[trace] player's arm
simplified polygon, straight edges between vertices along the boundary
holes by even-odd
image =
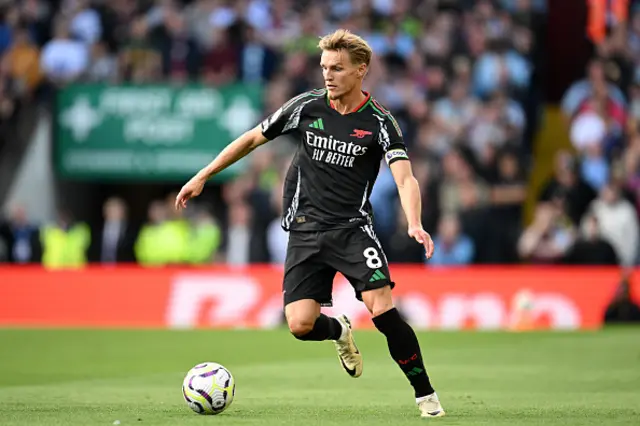
[[[398,188],[401,204],[406,216],[409,228],[413,228],[422,227],[421,222],[421,198],[418,181],[414,176],[412,170],[410,161],[397,161],[390,165],[390,169],[394,178],[396,184]]]
[[[407,219],[409,236],[424,245],[427,257],[428,259],[433,255],[434,247],[431,237],[423,228],[421,221],[421,196],[418,182],[413,174],[410,161],[404,158],[404,161],[395,161],[389,166],[397,186],[400,200],[402,207]]]
[[[268,141],[268,139],[262,134],[261,126],[258,126],[246,132],[224,148],[208,165],[203,168],[184,185],[176,198],[175,205],[176,209],[186,208],[186,204],[189,199],[196,197],[201,193],[207,180],[216,174],[222,171]]]
[[[264,144],[268,141],[276,138],[281,135],[289,133],[296,129],[299,123],[301,113],[308,95],[305,93],[290,100],[266,119],[259,125],[244,134],[227,147],[206,167],[202,170],[203,176],[207,179],[224,169],[245,156],[258,147]]]
[[[248,131],[223,149],[213,161],[201,170],[184,185],[176,199],[175,205],[176,209],[185,208],[188,200],[197,196],[201,193],[207,180],[236,162],[264,143],[279,136],[290,132],[297,128],[305,99],[311,95],[303,94],[288,102],[267,118],[258,126]]]
[[[430,235],[423,229],[421,221],[421,196],[418,182],[413,173],[401,131],[397,122],[389,112],[382,109],[383,115],[376,115],[380,125],[378,136],[378,141],[384,152],[384,159],[389,166],[395,182],[397,186],[402,207],[407,219],[409,236],[424,245],[427,258],[433,256],[434,245]],[[377,103],[375,107],[381,107]]]
[[[266,143],[269,140],[263,135],[260,124],[252,129],[246,132],[224,148],[213,161],[212,161],[195,175],[205,181],[222,171],[241,159],[260,146]]]

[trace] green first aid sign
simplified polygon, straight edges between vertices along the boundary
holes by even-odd
[[[97,85],[71,85],[57,92],[53,128],[55,169],[61,177],[81,180],[178,181],[189,177],[211,161],[227,144],[257,124],[261,118],[262,87],[258,86],[236,85],[215,88],[198,85],[175,87],[168,85],[123,85],[119,86]],[[239,173],[242,166],[241,160],[217,176],[217,180],[225,180]]]

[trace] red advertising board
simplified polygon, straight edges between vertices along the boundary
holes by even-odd
[[[183,328],[271,327],[279,324],[282,316],[282,271],[279,267],[261,266],[238,269],[219,267],[200,269],[161,268],[153,269],[124,266],[112,268],[92,267],[76,271],[46,271],[37,267],[0,267],[0,326],[37,327],[128,327]],[[477,267],[453,269],[429,269],[419,266],[391,266],[392,277],[397,284],[394,294],[398,305],[411,323],[418,329],[591,329],[601,327],[603,314],[620,281],[620,271],[614,268],[498,267]],[[372,327],[369,316],[362,303],[357,301],[348,282],[338,274],[334,283],[334,307],[325,309],[328,314],[342,312],[350,315],[357,327]],[[634,298],[640,301],[640,288],[635,285]],[[640,271],[632,274],[632,282],[640,278]]]

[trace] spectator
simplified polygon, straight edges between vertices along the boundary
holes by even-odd
[[[634,58],[629,41],[628,33],[628,25],[613,25],[607,38],[597,45],[597,54],[603,61],[607,74],[608,80],[617,86],[623,93],[627,92],[628,88],[634,77],[634,67],[633,60]]]
[[[199,56],[199,48],[192,36],[190,35],[185,23],[185,19],[181,12],[169,8],[164,14],[163,25],[159,26],[155,31],[155,37],[162,60],[162,69],[163,75],[173,81],[180,82],[185,82],[196,78],[199,72],[200,65]]]
[[[91,245],[89,249],[89,261],[106,264],[112,264],[118,262],[135,262],[134,249],[135,239],[138,231],[129,220],[126,203],[121,198],[114,197],[109,199],[104,203],[103,210],[103,221],[101,225],[93,228],[92,233]]]
[[[54,6],[53,6],[52,2],[41,0],[24,0],[19,2],[18,1],[21,14],[20,19],[28,31],[31,39],[36,45],[41,46],[46,42],[50,29],[50,20]]]
[[[515,100],[507,95],[506,91],[496,91],[491,95],[490,99],[493,105],[498,112],[499,119],[506,131],[506,137],[507,141],[520,141],[522,137],[525,127],[525,113],[522,106]]]
[[[275,156],[273,152],[265,149],[261,149],[254,152],[251,161],[250,167],[246,173],[248,186],[245,199],[251,209],[249,263],[266,263],[270,261],[267,230],[275,215],[271,199],[275,182],[280,178]],[[282,168],[286,171],[288,166]],[[288,160],[283,161],[288,164]]]
[[[206,208],[199,206],[197,209],[191,225],[191,234],[187,246],[186,262],[191,264],[202,265],[211,264],[216,257],[221,239],[221,232],[219,227],[212,215]]]
[[[467,128],[473,121],[479,111],[479,105],[475,98],[471,97],[468,92],[468,88],[463,81],[457,80],[450,85],[448,97],[436,101],[434,105],[434,124],[438,127],[440,134],[444,139],[443,144],[443,148],[448,147],[454,142],[463,137]]]
[[[89,54],[87,45],[75,40],[71,39],[69,34],[68,23],[64,21],[60,21],[55,24],[54,36],[53,39],[46,43],[43,48],[40,60],[42,71],[52,84],[63,84],[78,79],[87,69],[89,62]]]
[[[375,51],[382,56],[392,55],[396,55],[405,60],[413,53],[415,47],[413,38],[400,28],[392,24],[386,27],[385,31],[381,32],[375,32],[370,35],[367,40]]]
[[[571,138],[575,148],[579,151],[582,156],[582,160],[580,170],[582,179],[596,191],[599,191],[608,181],[610,172],[608,160],[605,156],[604,147],[606,132],[606,125],[600,116],[594,113],[581,113],[574,121],[571,128]]]
[[[635,265],[638,255],[639,231],[637,214],[632,204],[621,196],[619,188],[613,184],[609,184],[602,189],[598,198],[592,202],[589,210],[596,218],[598,222],[602,236],[606,240],[613,246],[622,265],[627,266]]]
[[[240,202],[229,205],[229,224],[226,253],[226,263],[231,266],[245,266],[249,263],[250,247],[250,239],[251,235],[250,231],[251,211],[245,202]]]
[[[138,263],[145,266],[160,266],[167,263],[164,251],[172,248],[163,246],[162,224],[167,220],[166,206],[160,201],[155,201],[150,204],[148,211],[148,221],[141,229],[134,246],[135,255]]]
[[[469,163],[459,151],[451,151],[443,158],[444,179],[440,188],[440,194],[441,212],[448,214],[457,214],[466,211],[471,211],[486,206],[489,201],[489,188],[486,183],[479,178]]]
[[[557,263],[564,257],[566,253],[572,246],[575,239],[575,229],[569,218],[565,214],[560,203],[544,203],[537,206],[533,223],[527,228],[521,236],[518,242],[518,253],[522,259],[534,263]]]
[[[74,39],[82,42],[87,45],[93,44],[99,41],[102,35],[102,25],[99,13],[94,9],[90,7],[88,0],[71,0],[69,1],[64,1],[60,12],[63,17],[70,20],[70,32]]]
[[[475,250],[472,240],[467,236],[461,233],[460,224],[458,218],[453,215],[445,215],[441,220],[438,228],[438,232],[434,240],[434,244],[435,248],[433,256],[428,262],[429,265],[438,266],[460,266],[469,264],[473,261]]]
[[[577,163],[571,154],[566,151],[558,151],[555,158],[554,176],[549,179],[544,186],[538,201],[541,202],[549,202],[553,200],[561,200],[565,206],[567,214],[576,226],[580,223],[581,219],[588,208],[590,203],[597,196],[596,191],[587,184],[580,176]]]
[[[576,241],[572,248],[568,251],[562,263],[574,265],[618,265],[619,261],[615,251],[611,245],[607,241],[602,238],[597,217],[593,215],[587,215],[584,219],[580,237]]]
[[[271,80],[277,68],[278,57],[275,51],[266,45],[262,40],[256,28],[246,25],[243,29],[242,45],[239,51],[238,70],[239,80],[247,84],[254,83],[262,83]]]
[[[474,155],[474,158],[485,167],[495,161],[496,152],[508,143],[510,135],[510,124],[504,115],[504,107],[499,100],[495,101],[488,100],[484,102],[474,120],[470,123],[468,133],[468,143]]]
[[[589,62],[587,69],[587,78],[574,83],[567,91],[564,96],[561,103],[562,110],[565,120],[569,123],[586,103],[590,101],[597,91],[604,93],[605,99],[620,107],[625,105],[625,98],[621,90],[613,84],[607,82],[603,62],[599,58],[595,58]]]
[[[211,22],[211,16],[215,3],[207,1],[197,0],[189,3],[184,10],[184,14],[186,22],[186,26],[190,29],[190,33],[202,50],[206,50],[211,47],[213,34]]]
[[[502,150],[498,155],[495,175],[490,179],[491,185],[491,204],[488,224],[491,229],[491,237],[482,247],[487,253],[487,260],[491,263],[514,263],[518,261],[516,246],[521,230],[522,212],[527,190],[524,171],[514,150]]]
[[[86,80],[90,82],[105,82],[114,83],[118,81],[119,77],[119,65],[116,57],[108,51],[108,46],[103,42],[96,42],[91,48],[91,56],[90,61],[86,75]]]
[[[42,263],[45,268],[50,269],[76,269],[84,267],[87,262],[87,251],[91,241],[91,236],[89,227],[84,223],[80,221],[76,221],[70,212],[66,210],[59,210],[56,222],[52,224],[43,226],[40,233],[41,241],[43,248]]]
[[[130,27],[130,36],[120,50],[120,60],[121,74],[125,80],[142,81],[153,81],[159,78],[162,68],[162,58],[160,52],[148,39],[148,25],[145,20],[141,18],[137,18],[132,23]]]
[[[211,48],[204,54],[202,72],[204,81],[210,84],[222,85],[231,83],[236,79],[238,68],[238,54],[237,49],[232,40],[229,31],[216,29],[214,32],[213,43]]]
[[[176,197],[172,194],[167,197],[167,201],[155,201],[151,203],[148,214],[149,220],[142,228],[134,246],[135,254],[138,262],[145,266],[160,266],[185,263],[188,254],[187,250],[190,230],[187,224],[173,208],[169,208],[168,201],[172,201]]]
[[[511,48],[509,41],[505,38],[498,38],[493,40],[489,51],[481,55],[476,64],[474,70],[474,85],[476,94],[480,96],[487,96],[497,90],[510,90],[517,93],[523,91],[530,83],[531,70],[529,62],[515,50]]]
[[[305,11],[300,20],[300,33],[295,37],[287,41],[284,46],[286,52],[293,53],[303,53],[306,55],[313,55],[317,54],[318,34],[326,33],[323,23],[325,22],[324,15],[324,9],[318,5],[314,5]]]
[[[42,247],[37,226],[29,222],[27,212],[24,206],[20,205],[16,205],[11,208],[10,214],[7,220],[0,223],[0,239],[5,251],[5,260],[11,263],[21,264],[26,263],[40,263],[42,254]]]
[[[39,60],[40,53],[38,48],[31,40],[27,29],[23,27],[18,27],[15,32],[13,42],[11,46],[3,58],[7,63],[10,78],[12,79],[19,93],[23,95],[28,95],[34,92],[39,85],[42,79],[42,75],[40,71]]]

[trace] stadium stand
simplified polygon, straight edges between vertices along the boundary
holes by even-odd
[[[532,223],[523,227],[523,209],[533,157],[532,146],[542,113],[541,84],[542,51],[540,31],[546,18],[545,1],[384,0],[330,0],[325,8],[312,1],[273,0],[115,1],[64,0],[51,2],[28,0],[2,2],[0,106],[0,125],[14,125],[13,117],[22,105],[36,105],[50,112],[57,92],[77,83],[136,84],[162,83],[177,86],[195,82],[217,88],[236,83],[265,87],[260,114],[264,117],[296,93],[322,85],[316,46],[319,35],[342,26],[364,36],[377,54],[364,86],[393,112],[403,130],[423,192],[423,224],[432,233],[440,254],[429,262],[430,266],[482,263],[556,262],[578,263],[588,261],[633,265],[637,260],[637,230],[632,240],[624,230],[637,229],[640,106],[639,62],[640,14],[633,6],[626,22],[598,31],[597,48],[583,80],[574,83],[562,99],[563,118],[574,149],[558,152],[555,173],[543,187]],[[253,154],[241,175],[213,186],[215,195],[186,216],[171,211],[168,200],[176,186],[155,187],[143,206],[133,186],[125,191],[101,190],[103,208],[62,212],[48,224],[21,226],[28,214],[15,205],[8,208],[2,231],[7,261],[40,261],[45,229],[68,230],[73,222],[88,223],[90,238],[76,238],[81,262],[138,261],[142,263],[231,263],[282,262],[287,237],[279,227],[281,177],[290,159],[292,140],[281,140]],[[405,236],[404,219],[388,169],[383,167],[372,196],[377,231],[391,262],[424,262],[423,253]],[[177,253],[151,253],[160,241]],[[591,244],[600,247],[600,255],[584,260]],[[200,235],[199,252],[187,251],[195,235]],[[2,131],[4,146],[9,138],[11,131]]]

